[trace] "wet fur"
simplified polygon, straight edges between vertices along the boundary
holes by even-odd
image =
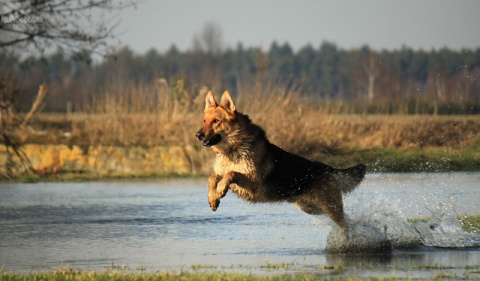
[[[217,104],[212,92],[208,92],[206,99],[206,105],[204,113],[204,124],[196,134],[197,138],[216,152],[216,156],[213,175],[209,177],[208,186],[208,201],[212,210],[216,211],[220,203],[220,199],[224,197],[230,188],[239,197],[247,201],[255,203],[262,202],[278,202],[285,201],[293,203],[303,211],[309,214],[326,214],[342,228],[348,231],[348,226],[344,217],[342,195],[351,191],[362,181],[366,172],[366,167],[362,164],[346,169],[336,169],[320,162],[308,160],[300,156],[285,151],[268,141],[264,130],[252,122],[248,116],[237,111],[234,103],[229,93],[225,92],[222,96],[220,105]]]

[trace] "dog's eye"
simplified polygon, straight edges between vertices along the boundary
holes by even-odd
[[[214,119],[212,122],[213,124],[214,122],[214,124],[219,122],[219,120],[218,119]]]

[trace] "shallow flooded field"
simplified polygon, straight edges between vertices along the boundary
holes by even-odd
[[[206,199],[207,189],[206,179],[185,179],[145,182],[31,183],[0,184],[0,265],[4,271],[25,272],[50,270],[65,266],[90,270],[117,268],[147,271],[214,270],[264,274],[311,272],[321,275],[350,276],[390,276],[420,278],[446,274],[453,276],[480,277],[480,234],[464,231],[457,217],[480,215],[480,173],[444,173],[439,174],[370,174],[356,191],[346,197],[345,204],[347,214],[352,225],[366,227],[375,231],[392,244],[393,250],[378,253],[332,254],[326,251],[328,237],[336,234],[328,217],[306,215],[290,204],[254,205],[243,202],[230,192],[224,199],[216,212],[211,212]],[[411,218],[431,218],[428,222],[410,223]]]

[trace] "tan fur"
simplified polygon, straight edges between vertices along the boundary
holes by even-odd
[[[361,164],[347,169],[335,169],[322,163],[308,160],[297,155],[286,152],[269,142],[262,128],[252,123],[248,116],[238,112],[230,94],[226,91],[222,96],[220,105],[217,104],[212,92],[207,93],[203,125],[196,135],[203,144],[212,148],[216,153],[214,168],[214,173],[208,180],[208,201],[213,211],[217,210],[221,200],[230,189],[239,197],[250,202],[274,202],[285,201],[293,203],[303,211],[309,214],[320,214],[325,213],[341,227],[346,230],[348,226],[345,221],[343,210],[342,194],[352,191],[362,180],[365,174],[365,166]]]

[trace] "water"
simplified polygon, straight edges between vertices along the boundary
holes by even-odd
[[[454,274],[476,274],[480,266],[480,235],[464,232],[456,216],[480,215],[480,173],[447,173],[443,174],[370,174],[357,190],[345,198],[345,206],[350,223],[368,235],[373,233],[391,244],[394,250],[376,254],[332,254],[326,250],[335,238],[335,228],[327,217],[310,216],[299,211],[292,204],[248,204],[230,193],[223,199],[217,212],[210,211],[206,197],[206,179],[171,180],[147,182],[33,183],[2,183],[0,187],[0,267],[5,271],[23,272],[58,269],[63,266],[92,270],[123,267],[132,270],[140,269],[150,271],[176,271],[195,268],[242,271],[264,274],[312,271],[320,275],[390,276],[425,277],[447,269]],[[432,217],[428,222],[413,224],[406,219]],[[361,267],[367,264],[375,264],[375,269]],[[338,265],[344,268],[338,274]]]

